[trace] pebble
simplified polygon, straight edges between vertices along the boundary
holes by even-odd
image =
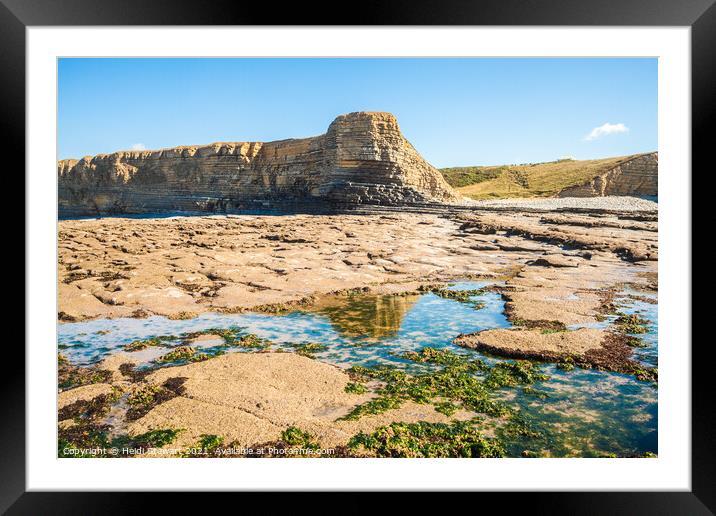
[[[475,207],[524,208],[542,210],[552,210],[568,208],[622,211],[645,211],[650,212],[658,210],[658,203],[654,201],[637,197],[625,196],[608,196],[604,197],[584,197],[562,198],[516,199],[507,199],[474,201],[470,204]]]

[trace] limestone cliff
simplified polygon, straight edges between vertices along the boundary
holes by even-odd
[[[610,169],[593,178],[585,183],[566,188],[559,192],[559,197],[587,197],[615,195],[620,196],[658,196],[658,153],[654,152],[637,156]]]
[[[368,204],[395,205],[459,201],[459,197],[445,181],[440,173],[423,159],[401,133],[395,117],[388,113],[357,112],[339,116],[331,123],[326,134],[310,138],[265,142],[218,143],[202,146],[188,146],[152,151],[126,151],[58,162],[59,215],[159,212],[164,211],[225,211],[283,207],[293,204],[310,205],[326,208],[343,205]]]

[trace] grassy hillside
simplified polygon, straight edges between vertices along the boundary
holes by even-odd
[[[463,195],[476,199],[489,199],[523,197],[552,197],[565,188],[583,183],[623,162],[631,159],[638,155],[632,155],[594,160],[561,160],[552,162],[516,165],[458,167],[441,169],[441,172],[449,184],[454,187]]]

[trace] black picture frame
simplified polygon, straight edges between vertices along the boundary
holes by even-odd
[[[713,122],[716,79],[716,0],[494,0],[478,2],[407,0],[387,2],[371,0],[345,8],[337,3],[296,3],[277,6],[222,0],[205,1],[187,0],[0,0],[0,52],[2,123],[6,127],[4,145],[14,167],[4,170],[17,178],[24,168],[25,118],[25,30],[27,26],[156,25],[429,25],[690,26],[692,43],[692,167],[699,179],[699,190],[713,192],[713,165],[707,161],[713,145],[707,128]],[[709,372],[708,347],[695,343],[692,350],[692,491],[686,492],[479,494],[481,502],[488,497],[501,504],[507,503],[513,511],[523,504],[533,513],[556,514],[713,514],[716,509],[716,457],[711,378]],[[0,510],[12,514],[132,514],[151,507],[150,500],[160,495],[145,493],[51,493],[25,492],[25,352],[7,337],[4,352],[6,366],[0,377],[1,416]],[[343,512],[364,512],[372,507],[357,494],[342,495],[337,501],[322,495],[319,503],[306,497],[311,495],[295,493],[289,503],[293,506],[338,508]],[[185,492],[162,496],[163,512],[185,511],[193,505],[207,502]],[[268,513],[276,509],[275,499],[264,493],[258,501]],[[406,497],[403,508],[423,503],[421,494]],[[691,343],[671,343],[687,349]],[[242,494],[242,505],[252,499]],[[691,266],[698,271],[698,259]]]

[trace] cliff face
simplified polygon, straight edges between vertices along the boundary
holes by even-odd
[[[658,152],[638,156],[615,167],[597,176],[586,183],[566,188],[559,193],[559,197],[589,197],[614,195],[621,196],[658,196]]]
[[[216,143],[204,146],[189,146],[153,151],[129,151],[58,162],[59,215],[159,212],[164,211],[225,211],[274,207],[279,208],[292,204],[308,204],[322,208],[350,204],[375,204],[390,205],[456,201],[460,198],[445,181],[440,173],[425,161],[402,135],[394,116],[388,113],[358,112],[340,116],[330,125],[326,134],[317,137],[269,142]]]

